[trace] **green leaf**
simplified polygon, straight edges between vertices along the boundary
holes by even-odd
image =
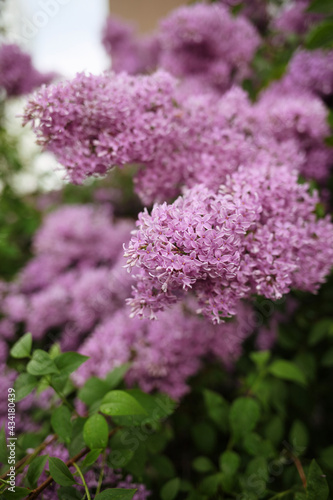
[[[203,479],[199,486],[199,490],[204,494],[210,496],[208,497],[215,495],[219,486],[222,484],[223,480],[223,475],[222,473],[218,473],[216,474],[210,475]]]
[[[284,360],[280,359],[275,361],[270,365],[268,369],[271,374],[278,378],[295,382],[301,385],[306,385],[306,381],[305,377],[303,373],[298,366],[293,363],[289,361]]]
[[[54,343],[49,350],[49,354],[52,360],[53,359],[57,357],[57,356],[61,354],[61,348],[59,343]]]
[[[220,457],[219,464],[220,462],[220,467],[223,473],[227,476],[234,476],[236,473],[240,465],[240,458],[238,454],[232,451],[227,450]]]
[[[310,5],[307,10],[308,12],[312,12],[322,14],[326,14],[328,15],[333,14],[333,1],[331,0],[314,0]]]
[[[324,354],[321,360],[321,365],[325,367],[332,367],[333,365],[333,348],[331,348]]]
[[[36,488],[38,480],[42,473],[46,464],[48,457],[48,455],[42,455],[40,456],[36,456],[33,460],[29,466],[28,472],[26,477],[28,482],[28,486],[32,489]]]
[[[21,373],[17,378],[14,384],[15,391],[16,401],[19,401],[23,399],[29,394],[38,386],[39,380],[34,376],[27,373]]]
[[[27,498],[27,496],[32,492],[29,489],[20,487],[15,487],[15,492],[12,492],[8,490],[6,490],[3,494],[6,500],[19,500]]]
[[[319,321],[317,321],[311,330],[309,336],[308,341],[310,346],[316,345],[318,343],[325,338],[330,334],[333,333],[333,322],[331,318],[323,318]]]
[[[53,359],[60,373],[64,375],[68,375],[77,370],[83,363],[89,359],[89,357],[80,354],[76,352],[66,352],[62,354]]]
[[[260,415],[260,409],[259,405],[255,400],[251,398],[242,397],[235,400],[232,405],[230,411],[230,423],[233,435],[236,440],[240,438],[250,432],[254,429],[259,419]]]
[[[175,406],[175,402],[168,396],[164,394],[159,394],[153,395],[145,393],[138,389],[130,389],[125,392],[133,397],[141,406],[144,409],[145,413],[141,414],[126,416],[114,416],[113,419],[116,424],[122,426],[140,426],[149,424],[153,426],[156,426],[158,422],[173,413]]]
[[[126,363],[122,365],[117,367],[107,374],[106,379],[105,379],[108,385],[109,389],[112,389],[118,386],[120,382],[121,382],[131,366],[131,363]]]
[[[113,390],[106,394],[103,399],[99,410],[107,415],[116,416],[120,416],[143,415],[148,413],[144,409],[132,395],[125,391]]]
[[[308,473],[307,478],[307,500],[326,500],[329,494],[329,490],[327,482],[323,473],[321,469],[315,460],[312,460]]]
[[[208,458],[204,456],[200,456],[195,459],[194,460],[192,464],[193,469],[197,471],[202,473],[211,472],[215,470],[215,467],[212,461]]]
[[[58,372],[58,369],[54,362],[50,357],[48,353],[39,349],[33,352],[32,360],[28,363],[27,368],[27,372],[32,375],[39,376],[46,375]]]
[[[176,471],[174,465],[170,459],[167,456],[163,455],[155,455],[152,464],[153,468],[157,471],[159,477],[162,478],[172,478],[176,475]]]
[[[167,482],[162,488],[160,492],[160,496],[161,500],[171,500],[175,499],[178,493],[180,486],[180,479],[178,478],[174,478]]]
[[[131,500],[137,490],[135,489],[107,489],[95,496],[95,500]]]
[[[70,440],[72,435],[72,431],[71,412],[66,406],[62,405],[54,410],[51,416],[51,424],[54,431],[58,436],[66,442]]]
[[[58,498],[58,500],[82,500],[82,496],[78,490],[73,487],[60,487],[57,492]]]
[[[83,431],[84,425],[88,418],[84,418],[80,417],[75,419],[72,423],[73,427],[72,435],[70,443],[68,445],[68,449],[70,456],[74,456],[78,453],[85,447],[85,443],[83,437]]]
[[[191,426],[191,433],[197,449],[201,452],[207,455],[212,453],[216,446],[217,440],[217,433],[216,429],[210,422],[204,421],[200,421]]]
[[[320,460],[323,464],[326,467],[333,471],[333,445],[330,446],[322,450],[320,454]]]
[[[277,446],[282,441],[284,434],[284,425],[283,421],[280,416],[276,415],[272,416],[267,424],[264,433],[265,431],[265,437],[275,445]]]
[[[87,454],[82,464],[82,467],[88,467],[95,463],[98,458],[103,451],[103,449],[93,449]]]
[[[261,456],[265,458],[273,457],[275,454],[274,448],[272,444],[269,440],[265,440],[261,438],[261,436],[255,433],[249,433],[244,437],[243,444],[245,451],[251,455],[256,456]]]
[[[135,450],[132,459],[126,463],[126,471],[133,475],[137,477],[142,477],[144,473],[147,460],[147,449],[144,442],[139,442],[139,446],[136,450],[135,445],[132,449],[132,451]],[[138,444],[138,439],[136,442],[136,447]]]
[[[305,425],[299,420],[295,420],[291,428],[289,435],[289,439],[293,448],[293,453],[298,456],[304,453],[308,445],[309,438],[307,429]]]
[[[10,355],[15,358],[19,359],[29,357],[31,352],[32,344],[32,335],[31,333],[27,333],[17,341],[13,346],[10,351]]]
[[[50,474],[56,483],[62,486],[70,486],[77,483],[76,482],[72,474],[64,462],[59,459],[54,457],[49,457],[49,468]]]
[[[103,449],[107,447],[108,441],[108,425],[104,417],[100,414],[96,414],[88,418],[84,426],[83,433],[84,440],[87,446],[91,449]]]
[[[266,350],[267,351],[259,351],[250,353],[250,358],[255,364],[259,369],[263,368],[268,362],[271,356],[271,355],[270,351]]]
[[[82,401],[89,406],[96,402],[100,400],[109,392],[109,388],[108,384],[104,381],[96,377],[91,377],[80,390],[78,394],[78,398]]]
[[[203,393],[206,407],[208,415],[213,422],[224,432],[227,432],[229,425],[229,406],[226,400],[219,394],[213,391],[209,390],[204,390]]]
[[[308,34],[306,38],[305,44],[308,49],[329,48],[333,46],[333,20],[327,20],[314,27]]]
[[[132,461],[134,457],[134,451],[126,449],[113,449],[112,447],[112,450],[109,455],[107,460],[108,464],[111,468],[121,468],[125,467],[128,463]]]

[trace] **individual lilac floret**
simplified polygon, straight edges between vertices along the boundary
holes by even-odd
[[[187,7],[181,7],[172,12],[168,17],[161,22],[160,29],[161,33],[160,37],[161,43],[160,65],[176,76],[184,78],[193,76],[206,79],[206,85],[217,88],[222,92],[229,88],[232,81],[243,78],[249,72],[249,65],[260,42],[260,38],[253,25],[243,16],[233,17],[225,7],[219,4],[210,5],[198,3]]]
[[[139,162],[150,161],[162,139],[170,134],[170,117],[174,110],[173,96],[175,81],[169,74],[160,71],[148,77],[142,76],[135,77],[124,74],[116,75],[109,72],[99,76],[79,74],[70,82],[61,83],[44,88],[30,99],[25,111],[25,123],[31,121],[38,138],[39,144],[49,151],[54,153],[59,161],[66,167],[70,178],[73,182],[80,182],[89,175],[104,174],[113,166]]]
[[[72,377],[80,387],[92,376],[103,378],[114,368],[130,361],[132,366],[126,376],[126,382],[129,386],[138,384],[144,392],[158,391],[166,393],[176,400],[182,397],[189,391],[188,379],[200,370],[204,358],[217,359],[230,368],[240,354],[243,341],[252,333],[254,326],[251,320],[251,309],[240,302],[237,307],[237,318],[227,323],[216,326],[195,315],[186,304],[184,310],[181,305],[174,306],[167,312],[161,313],[157,321],[151,321],[147,319],[129,318],[127,309],[122,309],[108,319],[93,332],[80,349],[81,353],[90,357]]]
[[[328,274],[333,263],[333,226],[328,218],[317,220],[314,212],[318,199],[316,194],[310,195],[306,184],[297,184],[297,175],[287,167],[268,166],[264,164],[251,168],[241,168],[227,179],[226,185],[221,187],[218,195],[200,185],[188,191],[171,205],[155,205],[151,213],[146,210],[139,215],[138,229],[125,253],[129,270],[139,266],[140,272],[137,276],[138,285],[130,302],[134,314],[154,316],[155,312],[177,301],[190,289],[195,293],[201,311],[217,323],[221,318],[235,314],[235,307],[239,299],[255,293],[274,300],[289,292],[292,287],[315,292]],[[311,258],[314,262],[309,270]]]
[[[35,89],[43,84],[49,84],[54,78],[56,74],[52,73],[42,74],[33,67],[32,61],[30,55],[22,51],[18,45],[14,44],[2,44],[0,48],[0,89],[3,88],[5,90],[8,97],[15,97],[30,93]]]
[[[149,72],[157,68],[160,46],[158,38],[154,35],[143,37],[137,36],[134,27],[128,23],[113,16],[108,18],[106,25],[103,32],[103,44],[106,50],[112,59],[112,69],[117,73],[124,71],[132,75]]]

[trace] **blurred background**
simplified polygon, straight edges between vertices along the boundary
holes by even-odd
[[[109,60],[101,44],[101,34],[108,11],[113,14],[135,22],[140,32],[148,32],[154,29],[159,19],[164,16],[174,8],[182,4],[182,0],[44,0],[10,0],[5,8],[6,24],[10,27],[8,36],[12,41],[17,42],[24,46],[32,55],[36,66],[40,71],[56,71],[67,77],[73,76],[79,71],[87,71],[98,74],[109,66]]]

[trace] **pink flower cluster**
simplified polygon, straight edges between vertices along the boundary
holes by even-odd
[[[309,185],[297,183],[297,175],[285,166],[258,165],[250,169],[241,168],[227,179],[226,184],[221,186],[218,194],[200,185],[188,190],[172,204],[155,205],[150,215],[146,210],[139,215],[138,228],[125,253],[129,270],[138,267],[141,272],[136,276],[138,283],[130,303],[134,314],[150,315],[181,299],[191,289],[196,296],[200,310],[215,322],[219,322],[221,318],[235,315],[238,300],[256,293],[274,300],[289,292],[293,288],[315,292],[328,274],[333,264],[333,226],[328,218],[317,220],[314,212],[318,199],[316,193],[309,195]]]
[[[107,73],[98,76],[78,74],[72,82],[64,82],[44,88],[29,101],[25,113],[25,123],[31,121],[37,134],[39,144],[55,154],[58,159],[66,168],[73,182],[81,182],[86,176],[105,174],[112,166],[150,161],[163,139],[168,140],[172,134],[170,118],[174,113],[173,97],[175,82],[171,76],[164,72],[158,72],[149,77],[144,76],[132,77],[125,74],[115,75]]]
[[[208,87],[223,92],[230,87],[232,82],[239,81],[249,74],[249,65],[260,43],[260,38],[253,25],[243,16],[233,17],[227,8],[220,4],[207,5],[198,3],[188,7],[181,7],[172,12],[168,17],[161,22],[160,29],[161,50],[160,65],[174,75],[183,78],[198,80],[202,90]]]
[[[134,27],[115,17],[109,17],[103,32],[103,44],[106,50],[112,59],[112,67],[113,71],[118,72],[124,71],[131,75],[149,72],[157,68],[160,51],[160,43],[158,37],[155,35],[140,37],[136,35]]]
[[[142,38],[136,36],[133,27],[115,18],[109,18],[103,36],[103,43],[112,58],[112,67],[115,72],[125,71],[131,74],[143,73],[159,67],[164,68],[172,74],[186,80],[185,87],[195,92],[212,91],[219,94],[229,88],[234,81],[239,81],[249,74],[249,65],[260,42],[260,38],[254,26],[243,16],[233,17],[225,6],[219,4],[209,5],[201,3],[178,8],[162,21],[156,34]]]
[[[32,92],[35,88],[39,87],[43,84],[48,84],[54,79],[55,75],[54,73],[42,74],[33,67],[31,57],[20,49],[20,47],[15,44],[2,44],[0,47],[0,90],[4,89],[8,97],[20,96]]]
[[[129,386],[138,384],[143,391],[150,392],[157,390],[168,394],[175,399],[180,398],[190,390],[187,384],[188,379],[199,371],[205,358],[221,361],[228,367],[240,356],[242,343],[253,331],[255,326],[250,307],[240,302],[237,311],[237,318],[233,321],[216,326],[193,314],[189,304],[185,307],[178,305],[174,306],[167,312],[161,313],[157,321],[151,321],[147,319],[128,318],[128,310],[120,310],[108,319],[93,332],[80,349],[81,353],[90,357],[74,375],[74,381],[80,386],[93,375],[103,378],[115,367],[131,361],[131,366],[125,380]]]
[[[55,154],[60,162],[65,166],[72,182],[80,182],[87,176],[103,174],[112,167],[135,163],[145,167],[140,169],[135,179],[136,189],[143,201],[147,204],[176,197],[181,191],[181,187],[202,183],[216,190],[225,180],[227,175],[237,170],[241,165],[250,167],[255,164],[289,164],[291,169],[297,169],[306,175],[318,171],[322,179],[327,178],[330,164],[330,153],[322,141],[328,133],[327,112],[322,103],[313,95],[282,94],[278,88],[274,92],[274,86],[253,106],[242,89],[235,87],[217,100],[209,96],[195,96],[182,101],[176,101],[177,88],[175,80],[166,73],[160,71],[150,76],[135,76],[107,74],[98,77],[79,75],[72,81],[45,88],[30,100],[25,113],[25,122],[32,122],[40,144]],[[313,168],[314,161],[321,160],[321,167]]]
[[[0,326],[9,333],[9,338],[15,334],[15,325],[24,324],[26,331],[31,331],[35,339],[40,339],[46,336],[51,340],[56,339],[61,330],[61,342],[64,349],[76,349],[86,334],[105,317],[121,306],[130,292],[132,281],[123,268],[122,251],[123,242],[128,240],[133,227],[131,222],[121,221],[113,223],[110,211],[107,207],[95,207],[88,205],[74,205],[62,207],[47,216],[42,227],[36,234],[34,242],[35,256],[22,271],[17,282],[8,285],[3,294],[1,309],[4,316]]]
[[[271,26],[272,28],[286,36],[291,34],[304,35],[314,24],[322,19],[322,16],[311,12],[306,12],[311,2],[308,0],[294,0],[284,4],[276,16],[272,19]]]
[[[33,246],[35,255],[22,271],[17,281],[2,287],[1,320],[0,325],[10,343],[20,331],[31,331],[35,340],[60,341],[63,350],[79,350],[90,357],[73,378],[80,386],[92,375],[103,377],[116,366],[130,361],[132,365],[126,379],[128,385],[138,384],[145,391],[163,391],[176,398],[183,396],[188,390],[187,382],[189,377],[197,373],[204,358],[208,357],[222,361],[228,368],[239,357],[243,340],[254,331],[257,325],[253,320],[251,308],[243,303],[237,304],[237,320],[226,324],[216,326],[197,316],[190,301],[174,307],[171,314],[162,314],[158,321],[141,320],[137,318],[130,318],[130,309],[125,307],[125,300],[130,296],[133,277],[124,269],[125,261],[122,256],[122,243],[129,240],[132,223],[125,221],[113,221],[111,208],[86,205],[68,205],[48,214],[35,236]],[[0,342],[0,364],[5,363],[8,355],[7,342]],[[239,217],[239,226],[249,227],[249,223]],[[201,230],[205,234],[207,219]],[[29,405],[36,404],[35,400],[29,400]],[[216,272],[221,266],[217,263]]]
[[[271,84],[261,95],[255,107],[255,111],[258,127],[262,127],[263,133],[269,133],[279,142],[288,139],[293,140],[297,146],[297,150],[303,154],[303,160],[300,166],[300,173],[308,179],[314,179],[322,184],[328,180],[333,162],[333,150],[325,144],[325,138],[331,134],[327,119],[328,111],[322,100],[329,101],[333,94],[333,51],[316,51],[310,52],[302,50],[295,54],[288,65],[286,73],[282,79]]]

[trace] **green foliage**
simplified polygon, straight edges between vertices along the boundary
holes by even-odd
[[[51,416],[51,424],[54,431],[59,437],[65,441],[69,441],[72,435],[71,411],[67,407],[62,405],[53,412]]]
[[[95,500],[131,500],[135,494],[136,490],[130,489],[132,490],[112,489],[107,489],[102,492],[95,497]]]
[[[333,20],[326,20],[312,29],[308,35],[306,41],[306,48],[310,49],[327,48],[333,48]]]
[[[26,478],[28,487],[32,489],[36,488],[37,486],[37,482],[41,475],[45,467],[46,463],[48,459],[48,455],[43,455],[39,456],[36,456],[32,462],[29,466],[29,467]]]
[[[231,407],[230,412],[230,423],[232,434],[235,440],[238,440],[243,437],[248,433],[255,428],[260,416],[260,408],[257,402],[250,398],[246,398],[242,397],[235,400]]]
[[[282,379],[292,381],[304,385],[306,384],[306,379],[304,375],[300,369],[293,363],[289,361],[284,360],[275,360],[268,368],[269,372],[273,375],[277,377]]]
[[[64,462],[59,459],[60,458],[50,457],[49,460],[49,466],[50,474],[56,483],[62,486],[70,486],[76,483],[74,477]]]
[[[10,351],[10,355],[15,358],[25,358],[30,356],[32,345],[32,337],[31,333],[27,333],[20,339],[14,344]]]
[[[84,440],[87,446],[92,450],[99,449],[103,449],[107,447],[108,441],[108,425],[105,419],[102,415],[95,414],[86,421],[84,425],[83,434]]]
[[[310,466],[307,478],[307,491],[306,496],[307,500],[327,500],[329,493],[329,489],[324,475],[321,469],[318,465],[314,459]]]
[[[104,397],[101,404],[100,409],[101,412],[107,415],[114,416],[123,416],[142,415],[146,415],[146,411],[136,399],[130,394],[126,391],[115,390],[107,393]]]

